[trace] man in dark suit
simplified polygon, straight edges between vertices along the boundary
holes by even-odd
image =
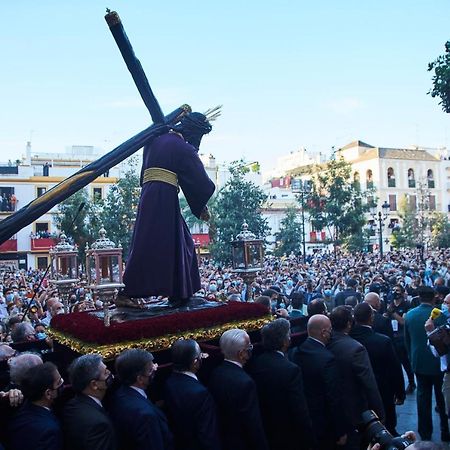
[[[172,448],[173,440],[164,414],[148,398],[146,392],[157,369],[157,364],[154,364],[152,353],[139,349],[129,349],[121,353],[116,359],[115,366],[117,375],[122,385],[112,395],[109,410],[118,435],[119,447],[124,450],[167,450]]]
[[[252,378],[242,369],[251,356],[252,346],[248,335],[244,330],[232,329],[222,334],[220,341],[220,347],[225,359],[213,372],[210,379],[209,389],[217,405],[219,414],[219,426],[224,450],[269,450],[263,427],[260,412],[256,386]]]
[[[282,317],[262,327],[261,333],[264,352],[248,364],[247,370],[256,383],[261,410],[263,424],[268,441],[270,450],[298,450],[312,448],[314,440],[311,421],[303,389],[302,373],[299,366],[289,361],[286,356],[290,343],[290,322]]]
[[[117,446],[113,425],[101,403],[107,390],[112,384],[113,376],[104,364],[100,355],[92,354],[82,356],[73,361],[69,369],[70,381],[76,396],[65,405],[63,412],[63,431],[66,450],[115,450]]]
[[[331,336],[331,321],[324,315],[315,315],[309,319],[307,327],[308,337],[300,347],[294,351],[293,361],[301,367],[304,381],[304,390],[312,422],[318,450],[330,450],[336,445],[344,445],[347,440],[347,433],[350,427],[342,409],[342,393],[338,381],[338,370],[334,355],[326,348]]]
[[[351,277],[349,277],[346,282],[346,288],[342,291],[337,294],[335,298],[335,305],[337,306],[341,306],[345,305],[345,300],[346,298],[351,296],[356,297],[357,301],[360,302],[361,300],[361,294],[355,290],[358,284],[357,280]]]
[[[339,377],[338,381],[342,387],[343,401],[341,410],[347,412],[353,431],[348,433],[347,449],[359,449],[361,442],[356,429],[362,422],[362,412],[373,409],[380,419],[384,420],[384,411],[382,402],[367,352],[364,346],[349,336],[353,321],[351,312],[346,306],[340,306],[333,309],[330,315],[333,331],[330,343],[328,347],[335,357],[338,365]]]
[[[165,406],[170,424],[174,433],[176,450],[217,450],[221,449],[218,425],[216,406],[210,393],[197,378],[197,374],[201,366],[203,358],[208,356],[202,352],[196,340],[186,339],[180,339],[173,344],[171,350],[173,370],[165,385]]]
[[[380,298],[378,294],[374,292],[370,292],[365,295],[364,301],[371,306],[374,311],[374,315],[372,329],[377,333],[383,334],[391,339],[394,337],[392,325],[391,320],[383,316],[380,311],[381,307],[381,302]]]
[[[63,380],[60,375],[56,366],[50,362],[48,362],[29,369],[26,373],[22,381],[22,390],[27,401],[12,419],[8,426],[9,444],[9,448],[17,450],[61,450],[63,446],[63,438],[60,424],[51,409],[52,404],[57,397],[63,385]]]
[[[385,412],[385,425],[388,431],[395,436],[399,435],[396,430],[397,420],[395,405],[403,403],[405,398],[405,387],[402,369],[391,340],[386,336],[375,332],[372,327],[374,312],[370,305],[364,302],[356,306],[354,312],[355,325],[353,327],[350,335],[364,346],[367,350],[380,394],[382,399]]]
[[[432,396],[433,388],[439,412],[441,432],[441,440],[448,442],[450,439],[448,420],[445,408],[445,401],[442,393],[443,375],[440,369],[440,360],[434,357],[428,345],[428,338],[424,327],[426,322],[430,317],[434,304],[434,291],[431,287],[421,286],[418,290],[420,301],[420,305],[408,311],[405,317],[405,344],[411,363],[412,369],[416,376],[417,384],[417,398],[418,432],[423,440],[431,440],[433,430],[432,415]],[[437,318],[436,325],[441,325]]]

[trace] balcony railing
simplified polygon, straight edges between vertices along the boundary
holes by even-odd
[[[38,239],[31,238],[31,250],[34,251],[47,251],[52,247],[53,247],[58,243],[58,239],[56,238],[36,238]]]
[[[396,187],[396,182],[395,178],[389,178],[388,181],[388,187]]]
[[[11,238],[4,242],[0,245],[0,253],[7,252],[17,252],[17,239],[13,238]]]

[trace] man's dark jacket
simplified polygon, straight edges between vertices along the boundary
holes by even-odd
[[[361,302],[361,293],[358,292],[352,288],[348,287],[347,288],[337,294],[335,298],[335,307],[345,305],[345,299],[352,296],[356,297],[358,303]]]
[[[119,446],[120,450],[167,450],[173,448],[173,441],[172,436],[169,430],[166,418],[162,411],[140,393],[134,389],[128,386],[121,386],[112,395],[109,405],[109,411],[118,436]]]
[[[405,388],[402,368],[397,356],[391,339],[384,335],[377,333],[370,327],[355,324],[350,335],[364,346],[367,350],[386,414],[386,420],[385,424],[392,433],[397,423],[395,408],[395,398],[401,400],[405,400]]]
[[[303,376],[305,394],[312,422],[314,433],[320,448],[324,448],[327,442],[332,449],[335,442],[351,428],[342,409],[342,395],[340,383],[336,382],[339,378],[338,368],[334,355],[323,344],[309,337],[293,354],[293,361],[301,367]]]
[[[311,421],[305,397],[301,370],[299,366],[290,361],[281,353],[274,351],[266,351],[249,363],[246,369],[256,383],[261,410],[262,419],[270,450],[294,450],[307,449],[312,447],[314,440]]]
[[[62,450],[63,446],[63,437],[60,424],[53,412],[43,407],[32,404],[27,402],[14,416],[8,426],[8,448],[16,450]]]
[[[173,372],[165,383],[164,401],[168,417],[175,439],[175,449],[180,450],[219,450],[221,447],[220,442],[216,407],[213,399],[210,393],[199,381],[188,375],[181,373]]]
[[[91,398],[83,394],[78,394],[65,405],[63,412],[63,429],[65,449],[70,450],[116,450],[117,444],[114,429],[112,423],[103,407],[99,405]]]
[[[341,332],[334,331],[328,349],[332,352],[336,359],[340,376],[337,382],[341,383],[343,398],[343,405],[342,410],[347,412],[351,423],[354,427],[361,423],[362,420],[361,413],[371,408],[382,420],[384,417],[384,410],[382,402],[367,352],[364,346],[357,341],[346,334]]]
[[[374,319],[372,327],[375,332],[378,333],[382,334],[392,339],[394,338],[392,323],[390,319],[386,317],[383,316],[380,312],[376,311],[374,311]]]
[[[402,369],[391,340],[386,336],[376,332],[371,327],[355,325],[351,331],[350,335],[364,346],[367,350],[380,393],[383,397],[387,396],[393,400],[394,396],[400,399],[404,400],[405,396],[405,387]]]
[[[268,446],[263,427],[260,412],[256,386],[252,378],[239,366],[229,361],[223,361],[213,372],[210,379],[209,389],[217,405],[219,416],[219,426],[224,450],[267,450]]]

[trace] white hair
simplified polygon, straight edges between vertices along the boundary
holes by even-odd
[[[224,355],[225,359],[235,359],[239,351],[245,349],[247,345],[247,341],[248,335],[245,330],[237,329],[232,329],[223,333],[220,339],[219,343],[221,350]]]

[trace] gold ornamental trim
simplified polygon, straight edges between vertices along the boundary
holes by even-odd
[[[179,190],[177,174],[169,170],[162,168],[154,167],[149,168],[145,169],[143,177],[143,184],[153,181],[158,181],[166,183],[171,185],[175,187]]]
[[[204,341],[216,339],[229,329],[238,328],[248,331],[255,331],[260,329],[266,324],[273,320],[271,316],[265,316],[261,318],[238,321],[231,322],[208,328],[204,328],[181,332],[153,338],[145,338],[137,340],[127,341],[111,344],[102,345],[84,342],[74,337],[51,328],[47,329],[48,335],[59,343],[68,347],[72,350],[81,354],[90,354],[94,353],[99,354],[106,360],[113,359],[126,349],[137,348],[155,352],[169,348],[175,341],[181,338],[188,339],[193,339],[197,341]]]

